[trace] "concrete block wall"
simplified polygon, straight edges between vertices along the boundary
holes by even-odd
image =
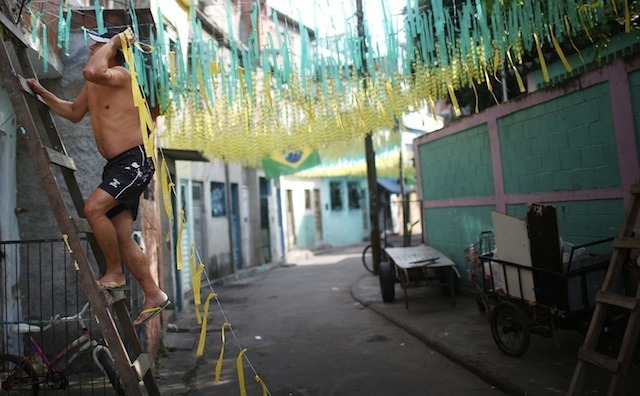
[[[640,54],[634,54],[562,83],[491,108],[482,113],[462,119],[436,132],[419,137],[414,142],[417,175],[425,219],[424,230],[427,242],[451,258],[463,274],[467,269],[464,253],[465,248],[477,241],[481,231],[492,230],[491,211],[495,210],[519,217],[525,216],[527,202],[543,202],[557,208],[559,233],[565,241],[578,244],[616,235],[621,225],[630,189],[638,174],[640,145]],[[458,288],[470,292],[473,288],[463,275]]]

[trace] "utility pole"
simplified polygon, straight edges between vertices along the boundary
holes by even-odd
[[[367,167],[367,175],[369,195],[369,211],[371,230],[371,240],[374,274],[378,274],[379,266],[381,259],[381,251],[379,221],[379,208],[377,182],[377,173],[375,163],[375,152],[373,147],[372,134],[370,133],[365,136],[365,151]],[[363,18],[364,18],[363,11],[362,0],[356,0],[356,11],[358,35],[360,39],[360,50],[363,68],[366,70],[366,45]],[[364,73],[363,79],[364,88],[366,89],[368,75]]]

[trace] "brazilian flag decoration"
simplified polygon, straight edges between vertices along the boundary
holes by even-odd
[[[312,150],[308,148],[304,148],[301,150],[295,150],[274,152],[266,156],[262,161],[263,168],[265,172],[265,176],[269,179],[278,177],[284,175],[292,174],[312,167],[320,164],[320,157],[317,150]]]

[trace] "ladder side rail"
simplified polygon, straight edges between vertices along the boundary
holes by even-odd
[[[68,153],[62,141],[54,120],[48,106],[38,100],[36,106],[43,124],[47,132],[48,137],[56,150],[61,152],[68,156]],[[85,202],[82,195],[82,192],[75,177],[74,171],[61,167],[60,169],[79,217],[85,218],[84,209]],[[20,48],[16,50],[23,72],[30,77],[36,77],[35,72],[32,64],[26,52],[26,47],[17,44]],[[104,255],[93,234],[88,234],[87,236],[95,258],[98,264],[100,270],[103,274],[106,268]],[[14,39],[14,46],[16,44]]]
[[[640,312],[637,303],[630,315],[617,360],[620,364],[618,371],[612,375],[608,392],[609,396],[618,394],[623,385],[640,329]],[[631,189],[631,198],[627,206],[618,238],[628,238],[633,236],[635,227],[640,211],[640,196],[637,189],[640,184],[640,172]],[[594,351],[601,335],[608,310],[609,304],[601,302],[597,302],[583,345],[582,350]],[[609,264],[601,290],[605,292],[611,292],[617,280],[621,278],[624,262],[629,258],[630,248],[614,247],[614,251]],[[572,395],[579,394],[584,386],[587,362],[579,357],[567,394]],[[636,300],[640,299],[640,286],[635,296]]]
[[[129,347],[129,351],[132,357],[132,360],[142,355],[144,351],[142,349],[135,326],[133,325],[129,311],[125,300],[121,300],[113,304],[114,311],[120,322],[120,328],[126,340],[130,341]],[[144,374],[143,379],[147,392],[151,396],[160,395],[160,391],[154,376],[152,370],[149,370]],[[133,342],[130,340],[136,340]]]
[[[612,376],[611,385],[609,389],[608,395],[613,396],[621,394],[622,392],[626,376],[632,359],[634,355],[635,349],[640,331],[640,309],[637,304],[635,308],[630,314],[625,333],[622,340],[618,358],[621,364],[620,371]],[[635,296],[636,300],[640,300],[640,286],[638,288]]]
[[[141,394],[136,376],[132,370],[131,363],[111,315],[106,306],[106,301],[95,280],[95,276],[70,217],[55,177],[43,153],[44,149],[34,121],[30,114],[28,104],[18,81],[4,40],[0,40],[0,70],[5,88],[8,92],[15,112],[17,123],[22,126],[24,133],[24,140],[32,158],[38,176],[51,205],[55,217],[62,233],[68,236],[68,242],[74,259],[79,271],[79,279],[82,287],[86,294],[103,336],[108,344],[115,361],[120,376],[128,394],[133,395]]]

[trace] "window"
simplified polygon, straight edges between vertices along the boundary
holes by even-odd
[[[342,183],[339,181],[331,181],[330,184],[330,192],[331,210],[336,211],[340,211],[343,209],[342,190]]]
[[[221,217],[226,215],[225,192],[225,184],[217,182],[211,182],[211,213],[212,217]]]
[[[347,182],[348,198],[348,204],[350,210],[356,210],[361,208],[361,202],[360,187],[358,182]]]
[[[311,208],[311,191],[307,189],[305,191],[305,208],[306,210],[310,210]]]

